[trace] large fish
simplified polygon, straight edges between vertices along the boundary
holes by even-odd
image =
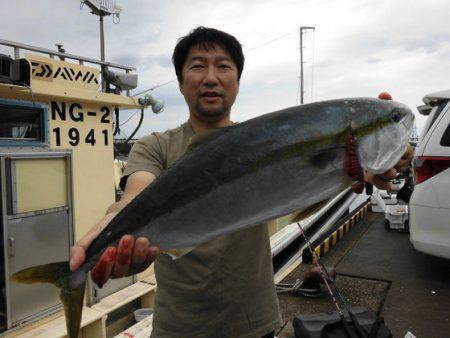
[[[208,241],[218,236],[256,225],[300,209],[305,209],[327,200],[354,183],[348,172],[349,153],[358,158],[363,169],[375,173],[381,173],[393,167],[405,152],[414,118],[413,114],[406,106],[396,102],[367,98],[326,101],[293,107],[271,113],[228,127],[199,134],[194,137],[187,152],[123,209],[91,244],[86,253],[86,261],[76,272],[70,272],[68,262],[56,263],[26,269],[13,275],[14,280],[27,283],[49,282],[61,288],[61,298],[64,305],[69,337],[76,338],[79,330],[86,277],[107,246],[116,245],[123,235],[145,236],[163,251],[186,250]],[[349,149],[349,138],[356,139],[356,149]]]

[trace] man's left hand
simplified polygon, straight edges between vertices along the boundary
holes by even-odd
[[[368,172],[364,172],[364,177],[365,181],[374,185],[379,189],[386,190],[391,190],[392,186],[390,180],[395,179],[398,173],[405,172],[409,167],[414,155],[414,148],[409,144],[406,151],[398,163],[392,168],[384,173],[380,174],[375,174]]]

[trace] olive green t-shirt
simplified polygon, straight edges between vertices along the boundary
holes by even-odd
[[[175,260],[164,254],[159,255],[155,263],[155,270],[157,285],[154,313],[152,337],[158,338],[223,337],[260,337],[272,331],[281,324],[278,300],[274,287],[272,258],[267,225],[260,225],[224,236],[219,237],[196,248],[187,254]],[[136,142],[131,151],[122,181],[122,187],[128,175],[141,170],[150,172],[157,176],[184,154],[194,132],[189,121],[179,127],[162,133],[154,133]]]

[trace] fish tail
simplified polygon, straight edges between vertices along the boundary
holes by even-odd
[[[11,280],[15,282],[28,284],[39,283],[49,283],[54,285],[60,289],[60,298],[63,303],[66,321],[66,326],[69,338],[77,338],[81,322],[81,318],[87,273],[83,268],[71,273],[68,261],[61,262],[31,267],[20,271],[11,276]]]

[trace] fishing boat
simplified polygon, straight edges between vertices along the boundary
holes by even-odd
[[[106,208],[120,197],[121,193],[118,183],[127,158],[114,155],[114,137],[121,112],[128,109],[139,110],[157,109],[158,102],[150,99],[144,100],[131,96],[129,91],[137,86],[137,73],[135,67],[106,61],[103,56],[99,59],[66,53],[61,46],[54,50],[7,40],[0,40],[0,45],[10,48],[13,56],[0,55],[0,257],[0,337],[66,337],[67,331],[57,289],[49,284],[25,285],[10,283],[10,275],[28,267],[68,259],[70,247],[103,217]],[[342,267],[342,274],[358,275],[357,269],[365,266],[364,259],[355,263],[354,269],[343,257],[354,249],[351,243],[370,244],[358,227],[376,235],[377,243],[387,250],[393,250],[387,236],[402,236],[402,234],[385,231],[380,235],[376,227],[377,215],[371,214],[367,194],[356,195],[349,188],[339,194],[318,211],[296,224],[293,214],[268,222],[276,281],[285,284],[302,277],[305,267],[312,262],[313,256],[306,246],[303,231],[307,234],[316,255],[321,257],[333,252],[338,252],[329,259],[333,265],[333,257],[339,257],[346,265]],[[81,327],[83,338],[112,337],[148,337],[151,330],[151,310],[157,287],[152,267],[138,275],[110,281],[100,289],[92,281],[88,281]],[[295,293],[280,296],[283,315],[288,321],[312,304],[299,299]],[[368,251],[365,260],[375,271],[382,268],[368,258],[376,257],[379,252]],[[377,275],[361,269],[361,278],[377,280]],[[293,333],[289,322],[279,336],[291,337]],[[364,256],[364,248],[356,247],[354,257]],[[345,236],[352,233],[355,239],[349,241]],[[415,265],[421,258],[413,253]],[[398,239],[402,247],[406,247],[404,239]],[[374,283],[360,286],[368,290]],[[142,308],[150,315],[142,317]],[[434,281],[430,279],[428,285],[433,288]],[[402,284],[395,283],[396,290],[401,288]],[[405,332],[401,326],[396,332]]]
[[[0,45],[10,48],[13,56],[0,55],[0,135],[1,239],[0,256],[4,263],[0,276],[0,334],[9,337],[62,337],[66,334],[63,315],[57,289],[50,285],[22,285],[10,282],[10,275],[27,267],[68,259],[70,247],[89,230],[92,225],[102,218],[107,207],[120,197],[119,178],[127,159],[114,157],[114,133],[117,129],[119,115],[125,109],[140,109],[143,115],[145,108],[160,109],[159,103],[147,97],[144,101],[130,95],[129,90],[137,87],[137,74],[133,67],[72,54],[66,53],[60,44],[56,51],[7,40],[0,40]],[[141,275],[110,281],[101,290],[89,280],[82,322],[82,330],[85,337],[102,337],[123,331],[133,324],[132,312],[140,308],[151,308],[156,287],[153,270],[150,268]],[[300,236],[298,227],[292,225],[292,215],[269,222],[273,255],[277,256]],[[306,229],[324,218],[333,209],[333,218],[328,220],[329,225],[342,214],[347,212],[355,196],[349,191],[344,191],[316,214],[303,221]]]

